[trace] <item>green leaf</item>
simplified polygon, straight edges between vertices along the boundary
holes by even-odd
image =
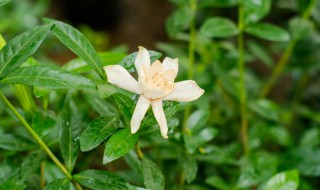
[[[78,30],[71,26],[62,22],[49,19],[44,19],[45,22],[55,23],[54,24],[53,28],[51,29],[58,39],[71,50],[77,55],[81,58],[90,66],[95,70],[102,79],[106,79],[106,75],[102,67],[101,61],[100,60],[93,46],[92,45]]]
[[[85,99],[92,108],[101,116],[113,116],[118,114],[114,106],[107,101],[103,99],[98,96],[96,96],[92,94],[84,94]]]
[[[247,32],[247,33],[262,39],[264,39],[272,41],[288,41],[290,40],[290,36],[288,32],[283,29],[271,24],[266,24],[262,23],[264,24],[257,24],[248,26],[245,28],[245,32]]]
[[[244,20],[246,24],[249,24],[256,23],[266,16],[270,11],[271,9],[271,4],[272,0],[245,0],[243,1],[244,7]]]
[[[239,0],[200,0],[198,6],[199,8],[214,7],[229,7],[237,5],[238,1]]]
[[[197,174],[198,168],[197,162],[195,158],[190,155],[185,155],[183,159],[183,170],[185,174],[186,180],[189,183],[191,183],[195,178]]]
[[[74,175],[74,179],[81,184],[87,187],[97,190],[106,190],[106,188],[111,190],[130,189],[130,184],[119,177],[107,172],[108,171],[96,170],[87,170]]]
[[[24,67],[17,69],[7,76],[7,77],[0,81],[0,83],[5,84],[22,84],[34,86],[47,89],[67,89],[71,88],[89,90],[96,90],[96,85],[92,81],[79,75],[69,73],[62,69],[55,67],[43,65],[38,65],[36,66],[30,66]]]
[[[265,185],[263,189],[264,190],[295,190],[298,188],[299,182],[299,174],[297,170],[293,170],[289,171],[283,172],[277,174],[270,179]]]
[[[97,82],[97,86],[99,94],[101,98],[107,98],[114,94],[118,92],[117,89],[117,87],[108,83],[107,83],[104,81],[100,82]]]
[[[50,133],[52,129],[55,125],[56,121],[45,112],[35,112],[32,118],[32,127],[35,131],[41,138],[45,137]]]
[[[11,1],[9,0],[0,0],[0,6],[2,6],[8,3],[9,2]]]
[[[313,23],[309,20],[304,19],[297,17],[294,18],[289,21],[290,32],[293,39],[297,39],[298,40],[306,37],[311,34],[311,33],[314,29],[314,27]]]
[[[218,130],[214,128],[210,128],[208,127],[206,128],[205,128],[198,133],[193,133],[195,134],[189,133],[191,134],[184,134],[185,147],[190,154],[193,154],[196,150],[198,148],[203,145],[217,136],[218,132]]]
[[[46,36],[52,26],[52,24],[48,24],[46,25],[40,26],[26,32],[16,37],[6,44],[0,52],[0,79],[4,78],[5,77],[12,71],[13,71],[26,61],[38,48]]]
[[[118,93],[117,93],[113,95],[115,102],[119,108],[119,109],[123,114],[124,115],[126,120],[129,121],[131,120],[132,115],[135,108],[135,105],[132,99],[125,95]]]
[[[213,187],[214,187],[220,190],[228,190],[232,188],[221,178],[216,176],[214,176],[207,178],[205,181],[205,182]]]
[[[136,52],[129,54],[129,55],[122,59],[119,63],[119,65],[123,66],[125,69],[130,71],[135,70],[134,61],[136,57],[138,52]],[[150,56],[151,62],[152,63],[160,58],[162,55],[161,53],[154,51],[148,51]]]
[[[45,155],[44,153],[40,151],[36,151],[29,154],[23,161],[21,167],[21,177],[22,179],[26,179],[32,174],[36,172],[40,166],[40,163],[45,160]]]
[[[107,142],[105,148],[103,160],[103,164],[106,164],[128,153],[134,146],[138,139],[139,135],[138,133],[132,134],[131,133],[130,128],[126,128],[124,129],[119,131],[112,135],[110,139]]]
[[[188,129],[189,129],[191,133],[195,134],[199,132],[204,126],[208,120],[209,118],[209,111],[202,110],[198,110],[194,112],[193,112],[188,119],[187,122]]]
[[[44,189],[45,190],[70,190],[70,183],[68,179],[57,179],[53,181],[48,184]]]
[[[224,38],[231,37],[237,34],[238,32],[237,26],[230,20],[225,18],[219,17],[214,17],[212,18],[208,18],[201,27],[200,30],[201,33],[209,37],[216,38],[216,37],[220,38]]]
[[[79,58],[76,58],[63,65],[62,68],[68,71],[78,73],[82,73],[91,71],[91,68],[86,62]],[[104,52],[102,53],[98,53],[98,55],[101,61],[102,65],[102,66],[113,65],[111,64],[116,64],[122,60],[125,56],[125,54],[116,52]]]
[[[26,186],[23,181],[15,179],[16,178],[11,178],[5,181],[0,183],[0,189],[3,190],[25,190],[26,188]]]
[[[30,150],[36,147],[35,146],[35,145],[29,141],[29,140],[23,137],[14,135],[12,134],[4,134],[0,133],[0,148],[7,150],[16,151],[21,151]]]
[[[164,177],[161,171],[157,165],[146,157],[143,157],[142,160],[142,169],[144,180],[144,181],[146,188],[154,190],[153,189],[159,190],[164,189]]]
[[[80,126],[75,126],[73,122],[72,123],[72,119],[74,112],[72,108],[73,107],[74,107],[72,99],[70,94],[68,94],[65,100],[64,108],[62,114],[61,113],[60,128],[60,147],[62,156],[65,162],[67,168],[70,173],[72,172],[76,159],[78,155],[79,143],[75,140],[77,136],[74,133],[73,129]]]
[[[81,151],[87,151],[91,150],[96,147],[102,142],[106,139],[110,137],[118,128],[123,126],[123,125],[120,119],[114,116],[109,116],[107,117],[100,117],[90,122],[87,128],[85,129],[80,137],[80,145]]]

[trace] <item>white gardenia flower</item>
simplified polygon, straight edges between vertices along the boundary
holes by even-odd
[[[178,59],[165,58],[162,63],[158,60],[151,65],[150,56],[148,52],[145,48],[140,46],[139,51],[135,60],[134,64],[139,77],[137,82],[126,69],[119,65],[111,65],[104,67],[108,78],[108,82],[119,87],[134,93],[141,95],[135,108],[131,121],[131,133],[136,133],[140,126],[141,122],[151,104],[154,115],[160,127],[161,134],[164,138],[168,138],[167,134],[168,130],[167,123],[162,103],[163,100],[167,100],[183,102],[189,102],[197,99],[205,92],[192,80],[188,80],[175,83],[174,82],[178,72]]]

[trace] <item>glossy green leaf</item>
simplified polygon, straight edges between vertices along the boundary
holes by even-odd
[[[35,96],[35,97],[39,98],[42,97],[50,92],[51,91],[47,89],[34,86],[33,88],[33,92]]]
[[[35,66],[30,66],[24,67],[17,69],[10,74],[5,78],[0,81],[0,83],[5,84],[22,84],[40,87],[40,88],[53,89],[67,89],[71,88],[89,90],[96,90],[96,85],[92,81],[79,75],[69,73],[62,69],[55,67],[43,65],[39,65]]]
[[[61,115],[60,126],[60,147],[62,156],[65,162],[67,168],[69,172],[72,172],[76,159],[78,155],[79,144],[76,140],[77,136],[75,136],[74,129],[75,128],[80,126],[74,126],[76,125],[72,121],[73,114],[75,114],[72,107],[75,106],[72,104],[74,104],[71,98],[71,94],[67,95],[67,96],[65,100],[64,107],[63,111]]]
[[[102,82],[97,82],[97,87],[99,94],[101,98],[107,98],[114,94],[118,92],[117,87],[108,83],[104,82],[106,81],[100,81]]]
[[[202,110],[198,110],[194,112],[189,116],[189,117],[187,121],[187,126],[191,133],[195,134],[199,132],[204,126],[208,120],[209,118],[209,111]]]
[[[50,133],[56,122],[54,119],[55,118],[50,117],[46,112],[35,112],[32,118],[32,127],[37,134],[42,138],[47,136]]]
[[[45,190],[70,190],[70,183],[68,179],[57,179],[53,181],[48,184],[44,189]]]
[[[165,181],[164,182],[164,177],[161,171],[157,165],[146,157],[143,157],[142,160],[142,170],[144,179],[144,183],[147,189],[154,189],[159,190],[164,189]]]
[[[46,36],[52,26],[52,24],[48,24],[46,25],[40,26],[26,32],[16,37],[7,43],[0,52],[0,79],[4,78],[5,77],[20,66],[21,65],[36,51]]]
[[[237,26],[230,20],[226,18],[218,17],[214,17],[212,18],[208,18],[201,27],[200,30],[201,33],[209,37],[216,38],[225,38],[235,36],[238,32]]]
[[[8,3],[9,2],[11,1],[9,0],[0,0],[0,6],[2,6]]]
[[[132,134],[130,128],[126,128],[119,131],[112,135],[110,139],[106,142],[103,160],[103,164],[106,164],[128,153],[134,146],[138,139],[139,135],[138,133]]]
[[[131,120],[132,115],[135,108],[135,105],[132,99],[125,95],[118,93],[117,93],[113,95],[115,102],[119,108],[119,109],[123,114],[124,115],[126,120],[129,121]]]
[[[246,24],[249,24],[256,23],[266,16],[270,11],[271,10],[271,6],[272,0],[245,0],[243,1],[244,7],[244,20]]]
[[[199,8],[214,7],[229,7],[237,5],[238,1],[239,0],[199,0],[199,4],[198,6]]]
[[[106,139],[110,137],[118,128],[123,126],[120,119],[114,116],[111,116],[107,117],[100,117],[90,122],[88,126],[83,132],[80,137],[80,145],[81,151],[87,151],[91,150],[96,147],[102,142]]]
[[[263,189],[264,190],[295,190],[298,188],[299,182],[299,174],[297,170],[293,170],[289,171],[283,172],[277,174],[270,179],[265,185]]]
[[[86,62],[79,58],[76,58],[63,65],[62,68],[68,71],[79,73],[89,72],[91,69],[91,68]],[[104,66],[116,64],[122,60],[125,56],[125,54],[116,52],[104,52],[102,53],[98,53],[98,57],[100,58],[102,66]]]
[[[121,60],[118,64],[122,66],[126,69],[130,71],[135,70],[134,62],[137,55],[137,52],[133,52],[135,53],[132,53]],[[148,51],[150,56],[151,62],[152,63],[157,60],[162,56],[162,53],[154,51]]]
[[[97,95],[89,94],[85,94],[85,99],[91,107],[94,110],[101,116],[113,116],[118,115],[118,112],[117,112],[115,107],[107,101],[101,98]]]
[[[198,133],[192,134],[193,133],[188,134],[184,134],[184,138],[185,146],[188,152],[192,154],[196,151],[196,149],[203,145],[207,142],[211,140],[217,136],[218,132],[218,130],[214,128],[207,128],[209,127],[205,128]]]
[[[111,190],[130,189],[130,184],[119,177],[106,171],[100,170],[87,170],[74,175],[74,179],[81,184],[92,189],[99,190],[106,190],[106,188]]]
[[[183,171],[184,171],[187,183],[190,183],[196,178],[198,169],[198,165],[196,159],[190,155],[185,155],[183,159]]]
[[[277,26],[271,24],[267,24],[263,23],[264,24],[259,24],[251,25],[245,28],[245,32],[252,35],[262,39],[273,41],[288,41],[290,40],[290,36],[288,32],[281,28]]]
[[[44,153],[40,151],[36,151],[29,154],[23,161],[21,165],[21,178],[23,179],[27,179],[31,174],[36,173],[37,170],[39,169],[40,165],[39,163],[43,162],[45,158],[45,154]]]
[[[92,45],[78,30],[71,26],[62,22],[49,19],[44,19],[45,22],[55,23],[52,29],[53,32],[59,40],[77,55],[81,58],[90,66],[95,70],[102,79],[106,79],[106,75],[102,67],[101,61],[98,56],[93,46]]]
[[[23,137],[14,135],[12,134],[6,134],[0,133],[0,148],[2,149],[14,151],[22,151],[29,150],[35,148],[35,144],[32,143],[27,139]]]

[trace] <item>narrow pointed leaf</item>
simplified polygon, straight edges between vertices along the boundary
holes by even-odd
[[[40,26],[26,32],[14,38],[14,39],[7,43],[0,52],[0,79],[3,78],[16,69],[28,59],[38,48],[46,36],[52,26],[52,24],[48,24],[46,25]]]
[[[19,68],[14,71],[4,79],[0,81],[0,83],[7,84],[22,84],[34,86],[47,89],[68,89],[70,88],[88,90],[95,90],[96,88],[95,83],[88,79],[76,74],[72,74],[62,69],[55,67],[43,65],[37,65],[35,66],[30,66]]]
[[[290,38],[290,36],[288,32],[281,28],[275,25],[262,23],[263,24],[257,24],[246,27],[245,32],[252,35],[262,39],[273,41],[288,41]]]
[[[109,190],[130,189],[130,184],[119,177],[106,171],[98,170],[87,170],[82,172],[75,175],[74,174],[74,179],[81,184],[92,189],[98,190],[102,190],[109,189]]]
[[[134,61],[137,55],[137,52],[136,52],[129,54],[129,55],[122,59],[119,63],[119,65],[123,66],[125,69],[129,70],[133,70],[135,69],[134,65]],[[160,58],[163,55],[159,52],[153,51],[148,51],[150,56],[151,62],[152,63]]]
[[[9,2],[11,1],[9,0],[0,0],[0,6],[2,6],[8,3]]]
[[[75,141],[76,136],[75,135],[72,129],[79,126],[74,126],[74,124],[72,121],[72,117],[73,111],[72,109],[73,103],[70,95],[67,95],[64,106],[64,109],[61,116],[60,127],[60,143],[61,153],[64,160],[67,168],[70,173],[73,169],[78,153],[79,145],[77,141]]]
[[[107,141],[104,153],[103,162],[103,164],[106,164],[128,153],[134,146],[137,141],[139,136],[138,133],[134,134],[131,134],[130,128],[126,128],[117,132]]]
[[[81,151],[89,151],[96,147],[102,142],[113,134],[117,129],[117,128],[122,126],[124,124],[122,124],[120,119],[114,116],[109,116],[105,117],[100,117],[96,119],[89,123],[88,127],[85,129],[80,137],[80,145]]]
[[[146,188],[151,189],[155,189],[159,190],[164,189],[164,177],[159,168],[156,164],[147,158],[143,156],[142,161],[142,169],[143,173],[144,181]]]
[[[70,190],[70,181],[69,183],[68,179],[58,179],[56,180],[55,180],[49,183],[44,189],[45,190]]]
[[[98,56],[94,48],[87,38],[81,34],[78,30],[71,26],[62,22],[49,19],[44,19],[45,22],[49,22],[54,23],[54,27],[52,29],[53,32],[58,39],[71,50],[77,55],[81,58],[90,66],[95,70],[102,79],[105,79],[106,77],[105,73],[102,67],[101,61]]]

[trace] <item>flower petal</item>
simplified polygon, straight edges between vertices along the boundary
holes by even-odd
[[[162,65],[164,70],[168,70],[173,69],[175,71],[174,78],[175,79],[177,75],[178,71],[178,60],[177,58],[173,59],[172,59],[168,57],[166,57],[163,61]]]
[[[157,100],[159,101],[153,101],[151,105],[152,105],[152,109],[155,117],[160,127],[161,134],[164,138],[168,138],[167,134],[168,132],[168,128],[165,114],[163,109],[162,100]]]
[[[144,65],[146,69],[149,69],[151,63],[150,58],[149,52],[144,47],[140,46],[139,47],[138,46],[139,50],[139,51],[134,62],[136,70],[139,76],[144,76],[143,70],[142,69],[142,65]]]
[[[119,65],[108,65],[110,66],[105,66],[104,69],[106,73],[108,78],[108,82],[119,87],[134,93],[139,94],[141,93],[139,87],[138,83],[130,74],[126,69]]]
[[[145,115],[151,103],[149,99],[147,99],[143,96],[141,95],[138,101],[133,114],[131,121],[131,133],[133,134],[137,132],[140,127],[141,122]]]
[[[183,81],[176,83],[175,82],[176,86],[172,93],[162,99],[165,100],[170,100],[182,102],[187,102],[195,100],[199,98],[204,92],[204,90],[199,87],[196,83],[195,81],[191,80],[185,80],[187,81]]]
[[[148,71],[148,76],[151,76],[152,77],[163,70],[163,68],[161,62],[158,60],[156,60],[150,67]]]

